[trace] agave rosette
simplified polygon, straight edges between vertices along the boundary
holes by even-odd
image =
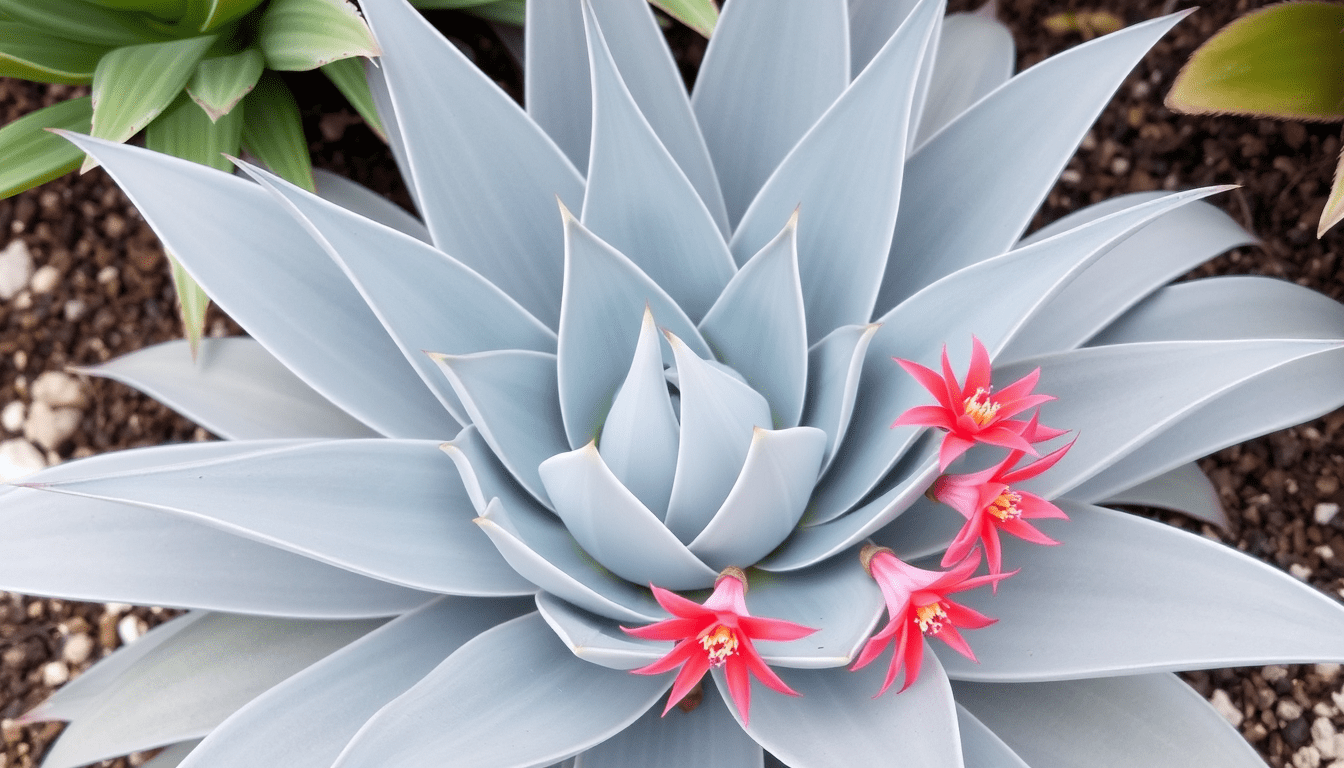
[[[530,3],[525,113],[401,0],[368,0],[364,7],[384,55],[369,77],[424,224],[353,184],[325,176],[317,197],[251,166],[248,180],[131,147],[71,136],[106,167],[189,271],[252,337],[210,340],[195,367],[179,341],[148,349],[95,370],[153,394],[229,440],[127,451],[56,466],[3,493],[0,587],[20,592],[193,608],[102,662],[26,717],[71,721],[45,762],[59,768],[171,743],[157,765],[652,765],[870,765],[900,757],[913,765],[1049,765],[1059,758],[1126,765],[1259,764],[1254,752],[1172,670],[1343,659],[1344,611],[1307,585],[1209,540],[1097,505],[1105,501],[1159,505],[1218,522],[1217,495],[1192,461],[1226,445],[1325,413],[1344,402],[1344,307],[1296,285],[1250,277],[1164,283],[1249,236],[1195,192],[1136,194],[1097,204],[1022,239],[1033,212],[1114,88],[1177,17],[1153,20],[1079,46],[1010,79],[1011,43],[992,19],[942,13],[942,3],[735,0],[725,9],[690,98],[642,0]],[[930,396],[891,360],[968,360],[974,335],[989,351],[999,386],[1039,369],[1045,421],[1078,432],[1074,447],[1020,487],[1072,519],[1035,521],[1058,548],[1004,538],[1001,559],[1020,572],[989,589],[958,592],[957,602],[1000,620],[969,635],[978,664],[933,642],[913,685],[879,697],[884,664],[848,670],[883,614],[882,595],[857,558],[866,540],[934,570],[964,519],[923,496],[938,477],[938,434],[890,422]],[[699,707],[660,716],[673,674],[631,675],[669,653],[657,636],[669,606],[706,620],[665,588],[700,602],[720,571],[746,568],[746,604],[766,635],[796,624],[818,630],[802,639],[757,641],[754,651],[799,698],[757,688],[748,719],[707,679]],[[988,467],[1003,450],[973,447],[961,464]]]

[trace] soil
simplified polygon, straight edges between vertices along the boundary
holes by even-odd
[[[1263,240],[1259,247],[1235,250],[1201,267],[1196,274],[1259,274],[1289,279],[1340,300],[1344,225],[1317,240],[1314,233],[1340,149],[1339,125],[1173,115],[1161,101],[1182,63],[1203,40],[1238,15],[1265,2],[1238,0],[1204,8],[1176,27],[1139,65],[1086,138],[1036,219],[1036,227],[1094,201],[1131,191],[1237,183],[1241,188],[1211,199]],[[50,264],[61,276],[51,290],[0,302],[0,405],[31,402],[30,386],[38,374],[105,360],[179,335],[171,284],[157,239],[105,174],[71,175],[0,203],[0,243],[24,241],[39,268]],[[1332,515],[1344,501],[1344,417],[1344,411],[1221,452],[1202,461],[1233,522],[1226,532],[1169,514],[1162,519],[1242,549],[1337,597],[1344,596],[1344,515]],[[62,727],[58,724],[19,726],[13,720],[49,695],[56,685],[172,613],[158,609],[49,600],[0,593],[0,768],[32,767]],[[1344,729],[1344,681],[1338,665],[1294,665],[1188,673],[1186,679],[1231,719],[1270,765],[1314,768],[1344,758],[1332,735]],[[211,437],[200,428],[146,397],[115,383],[92,378],[78,431],[47,454],[49,463],[121,448]],[[290,81],[305,106],[305,124],[316,164],[355,179],[410,205],[385,148],[320,77],[299,74]],[[1083,40],[1082,32],[1053,33],[1044,22],[1057,13],[1108,11],[1128,25],[1192,5],[1172,0],[1000,0],[999,17],[1011,26],[1019,49],[1019,70]],[[517,98],[521,92],[519,72],[487,25],[453,12],[436,12],[433,20],[469,49],[486,70]],[[72,94],[76,89],[0,79],[0,124]],[[703,53],[704,40],[675,24],[667,33],[689,78]],[[233,322],[214,310],[206,326],[213,336],[239,333]],[[100,765],[140,765],[147,755],[134,755]],[[951,11],[972,10],[976,2],[951,0]],[[23,436],[0,426],[0,440]]]

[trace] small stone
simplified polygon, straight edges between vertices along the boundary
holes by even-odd
[[[1317,748],[1311,745],[1306,745],[1293,754],[1291,765],[1295,768],[1319,768],[1322,757]]]
[[[1328,682],[1333,680],[1339,675],[1342,665],[1337,663],[1321,663],[1313,665],[1313,670]]]
[[[1074,169],[1067,169],[1060,174],[1060,181],[1067,184],[1076,185],[1082,181],[1082,174],[1078,171]]]
[[[1294,563],[1289,566],[1288,570],[1291,576],[1303,581],[1308,581],[1313,573],[1312,569],[1299,563]]]
[[[21,740],[23,736],[22,727],[13,719],[6,718],[0,721],[0,737],[3,737],[4,743],[15,743]]]
[[[26,244],[23,240],[17,239],[8,244],[0,253],[0,299],[8,301],[18,294],[28,283],[33,274],[34,268],[33,260]]]
[[[1283,699],[1278,702],[1274,713],[1283,721],[1289,721],[1294,720],[1302,716],[1303,710],[1301,706],[1294,701],[1287,699]]]
[[[1282,730],[1282,736],[1284,741],[1296,749],[1308,745],[1310,735],[1309,726],[1305,718],[1299,718],[1286,722]]]
[[[96,281],[100,284],[105,285],[113,282],[119,279],[119,269],[115,266],[109,265],[100,269],[96,276]]]
[[[24,403],[18,399],[7,404],[0,412],[0,425],[7,431],[13,433],[17,433],[21,431],[26,417],[26,407]]]
[[[53,661],[44,665],[42,669],[42,676],[43,684],[49,687],[57,687],[63,684],[69,680],[69,670],[65,662],[61,661]]]
[[[0,663],[3,663],[6,667],[16,668],[25,663],[27,656],[27,652],[22,646],[13,646],[0,654]]]
[[[1212,705],[1234,728],[1239,727],[1243,719],[1243,715],[1239,709],[1235,706],[1226,692],[1221,689],[1215,689],[1210,699]]]
[[[64,317],[67,322],[73,323],[77,322],[83,318],[87,312],[87,303],[80,299],[71,299],[64,304]]]
[[[84,408],[88,406],[89,402],[84,386],[77,377],[60,371],[45,371],[38,376],[31,386],[31,396],[33,400],[42,402],[54,408],[63,407]]]
[[[45,294],[54,290],[60,282],[61,276],[60,270],[51,265],[44,265],[36,270],[30,279],[28,286],[34,294]]]
[[[1130,168],[1130,164],[1129,160],[1123,157],[1117,157],[1112,160],[1110,167],[1111,173],[1116,176],[1123,176],[1127,174]]]
[[[1316,547],[1313,551],[1323,560],[1328,561],[1334,559],[1335,555],[1333,548],[1328,545],[1323,545]]]
[[[1261,675],[1265,681],[1272,684],[1288,677],[1288,668],[1284,665],[1269,665],[1261,668]]]
[[[83,415],[78,408],[54,408],[41,401],[35,401],[30,409],[24,425],[24,437],[41,447],[54,451],[77,431]]]
[[[93,638],[86,633],[72,634],[66,639],[62,651],[62,658],[71,665],[80,665],[87,661],[91,655],[94,648]]]
[[[128,614],[121,619],[117,625],[117,634],[123,645],[130,645],[147,631],[147,626],[143,620],[132,614]]]
[[[1312,723],[1310,731],[1312,743],[1316,748],[1322,758],[1331,759],[1339,756],[1335,751],[1335,738],[1337,733],[1330,719],[1325,717],[1317,717]]]
[[[1329,524],[1339,512],[1340,508],[1340,504],[1329,502],[1321,502],[1316,505],[1314,509],[1314,518],[1316,523],[1322,525]]]
[[[12,358],[14,366],[17,370],[23,370],[26,368],[28,361],[28,356],[25,350],[16,350]]]
[[[18,479],[44,468],[47,466],[44,456],[37,448],[27,441],[21,438],[13,438],[5,441],[0,441],[0,482],[7,482]]]

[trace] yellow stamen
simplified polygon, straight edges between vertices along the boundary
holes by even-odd
[[[711,666],[718,667],[723,665],[730,656],[734,655],[737,651],[739,643],[735,633],[726,626],[718,624],[700,637],[701,645],[707,653]]]
[[[988,506],[987,511],[999,520],[1006,521],[1020,518],[1022,513],[1020,508],[1021,498],[1020,494],[1006,489]]]
[[[936,635],[942,628],[947,615],[940,602],[916,607],[915,612],[915,619],[922,633],[926,635]]]
[[[990,400],[990,389],[984,388],[978,388],[975,392],[964,400],[963,405],[965,414],[970,416],[978,425],[983,427],[992,420],[1000,408],[1000,404]]]

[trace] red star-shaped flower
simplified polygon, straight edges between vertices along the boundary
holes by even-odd
[[[892,358],[937,399],[938,405],[913,407],[899,416],[891,426],[915,425],[941,428],[947,431],[940,449],[940,471],[977,442],[987,443],[1036,455],[1029,442],[1020,435],[1027,423],[1010,417],[1055,398],[1047,395],[1030,394],[1039,377],[1039,369],[995,393],[991,385],[991,365],[987,351],[979,340],[973,336],[973,351],[964,386],[959,384],[951,368],[945,345],[942,352],[942,374],[908,360]]]
[[[990,574],[1000,574],[1002,570],[1000,531],[1037,544],[1056,545],[1056,541],[1046,536],[1025,520],[1043,518],[1068,519],[1066,514],[1053,504],[1032,493],[1013,489],[1013,485],[1042,473],[1057,463],[1072,446],[1072,442],[1019,469],[1012,469],[1025,456],[1022,450],[1014,450],[998,465],[977,473],[958,475],[944,475],[935,482],[928,495],[956,510],[968,520],[950,544],[942,562],[944,568],[965,559],[977,542],[983,542]],[[1030,443],[1048,439],[1044,434],[1058,435],[1054,430],[1040,427],[1034,414],[1021,436]]]
[[[996,582],[1013,574],[991,575],[969,578],[979,565],[979,553],[946,572],[927,571],[904,563],[887,548],[869,544],[861,550],[860,558],[865,568],[878,584],[886,603],[889,619],[885,627],[868,640],[851,669],[855,670],[865,666],[882,654],[891,642],[896,641],[895,652],[878,696],[886,692],[899,672],[906,670],[902,692],[916,681],[922,661],[925,636],[937,637],[974,662],[974,655],[958,628],[980,629],[997,621],[948,599],[948,595]]]
[[[750,616],[745,605],[746,575],[740,568],[729,567],[719,575],[712,594],[702,605],[650,584],[656,601],[675,617],[640,628],[622,628],[625,632],[643,639],[677,642],[672,650],[659,660],[631,672],[638,674],[659,674],[679,666],[680,670],[673,684],[663,715],[691,691],[711,667],[724,667],[730,695],[744,723],[749,721],[750,693],[749,673],[777,692],[795,696],[800,695],[781,680],[762,659],[753,644],[752,640],[791,641],[810,635],[817,630],[784,620]]]

